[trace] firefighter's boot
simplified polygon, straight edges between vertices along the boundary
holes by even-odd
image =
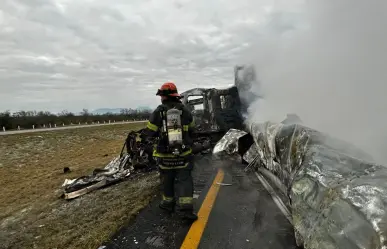
[[[160,208],[164,210],[169,212],[173,212],[174,210],[174,206],[173,204],[162,201],[161,201],[159,205]]]
[[[159,203],[159,207],[164,210],[169,212],[173,212],[174,211],[175,201],[174,203],[174,198],[170,197],[163,196],[163,200]]]
[[[184,220],[194,221],[198,219],[198,217],[193,211],[193,202],[192,204],[193,198],[191,197],[180,197],[179,199],[179,203],[177,211],[179,216]]]
[[[180,215],[180,217],[184,220],[192,221],[196,221],[198,218],[198,217],[194,212],[190,212],[186,211],[187,212],[182,212]]]

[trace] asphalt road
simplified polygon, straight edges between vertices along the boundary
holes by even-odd
[[[196,199],[196,210],[200,209],[199,218],[193,225],[180,221],[176,215],[166,213],[158,208],[159,197],[155,197],[148,207],[141,211],[135,220],[119,231],[107,242],[100,247],[106,249],[131,248],[136,249],[167,249],[190,248],[211,249],[215,248],[230,249],[250,249],[254,248],[277,249],[296,249],[293,227],[278,208],[269,194],[254,174],[243,172],[244,165],[234,160],[215,160],[209,155],[198,157],[193,174],[194,178]],[[206,215],[203,206],[207,205],[209,195],[215,202],[208,207],[210,210],[207,223],[203,222]],[[195,247],[186,243],[191,237],[196,240]],[[221,182],[217,182],[219,171],[222,171],[223,175]],[[217,195],[213,196],[214,185],[218,190]],[[199,231],[201,226],[204,231]]]
[[[224,171],[224,176],[223,183],[228,185],[222,186],[220,190],[203,234],[198,248],[203,249],[217,248],[228,249],[235,249],[239,248],[248,249],[258,248],[273,249],[297,249],[294,238],[294,232],[292,226],[276,205],[269,194],[254,174],[243,172],[244,166],[230,160],[218,162]]]
[[[8,135],[26,133],[38,132],[51,131],[61,130],[72,129],[83,128],[100,126],[113,125],[123,124],[140,123],[147,122],[145,121],[131,121],[129,122],[120,122],[101,124],[79,125],[68,126],[52,128],[41,128],[35,129],[19,130],[5,131],[0,131],[0,135]]]

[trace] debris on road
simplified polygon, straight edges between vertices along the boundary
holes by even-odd
[[[222,183],[218,182],[215,184],[222,186],[232,186],[232,184],[226,183]]]

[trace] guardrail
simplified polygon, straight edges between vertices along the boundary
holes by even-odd
[[[68,124],[63,123],[60,125],[54,124],[48,123],[50,124],[43,124],[42,126],[38,126],[38,127],[34,125],[29,129],[21,128],[19,125],[17,129],[7,129],[4,127],[2,127],[2,132],[13,132],[20,131],[20,132],[24,131],[43,130],[47,130],[51,129],[69,127],[67,128],[74,127],[86,127],[90,125],[90,126],[114,124],[124,123],[139,122],[144,122],[147,120],[145,119],[135,119],[131,120],[122,120],[120,121],[112,120],[92,122],[83,122],[85,123],[80,122],[76,124],[72,123]]]

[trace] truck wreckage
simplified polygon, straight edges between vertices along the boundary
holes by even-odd
[[[242,129],[243,125],[243,120],[240,111],[240,104],[237,86],[233,87],[221,90],[196,88],[182,93],[182,102],[193,114],[195,125],[193,153],[209,153],[212,145],[231,128],[237,128]],[[95,169],[92,174],[75,179],[66,179],[63,185],[64,191],[63,197],[66,199],[73,199],[100,188],[117,183],[131,176],[154,170],[157,168],[152,157],[152,144],[146,144],[142,138],[142,130],[130,132],[127,137],[122,148],[120,155],[116,157],[107,165],[102,169]],[[191,97],[196,98],[191,101]],[[198,108],[201,104],[203,108]]]
[[[274,186],[267,190],[277,198],[294,229],[297,246],[309,249],[331,249],[335,248],[368,249],[387,249],[387,213],[387,167],[375,164],[370,156],[350,144],[305,126],[296,115],[289,115],[282,123],[254,123],[244,124],[242,114],[252,100],[260,98],[250,92],[255,80],[255,74],[252,67],[235,67],[235,86],[224,90],[212,89],[193,89],[183,93],[183,102],[193,112],[197,126],[194,153],[208,153],[212,151],[214,157],[221,161],[231,157],[238,157],[247,165],[245,169],[253,171],[264,185]],[[91,175],[72,180],[66,180],[64,184],[64,198],[71,199],[101,187],[121,181],[132,175],[156,169],[149,152],[149,145],[141,143],[140,130],[129,133],[120,155],[111,161],[104,169],[96,170]]]

